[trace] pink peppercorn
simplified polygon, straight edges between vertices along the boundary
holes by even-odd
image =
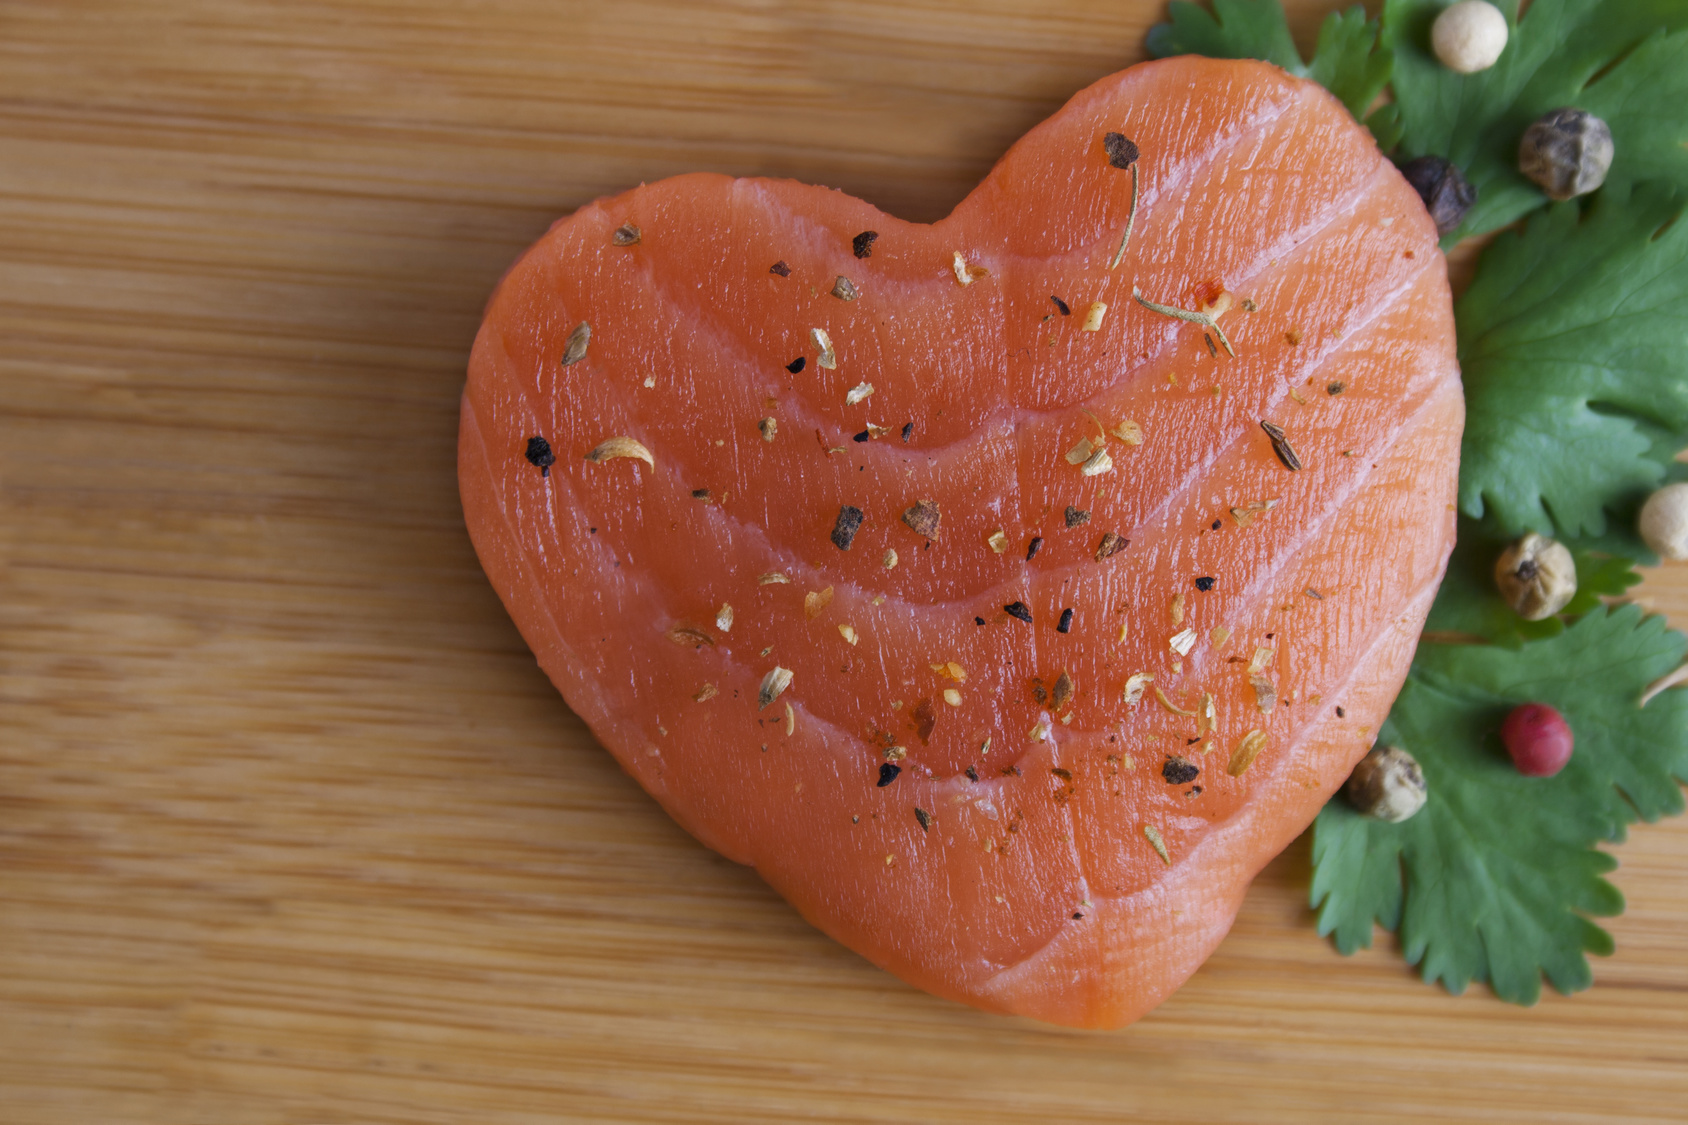
[[[1501,728],[1501,738],[1519,772],[1530,777],[1550,777],[1558,773],[1570,759],[1573,749],[1573,733],[1563,717],[1555,708],[1539,703],[1526,703],[1510,711]]]

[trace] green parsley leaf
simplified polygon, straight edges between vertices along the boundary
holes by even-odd
[[[1513,28],[1506,49],[1493,67],[1473,75],[1460,75],[1440,65],[1429,47],[1430,24],[1450,0],[1385,0],[1381,43],[1394,54],[1392,88],[1399,118],[1402,156],[1439,155],[1460,166],[1479,194],[1461,226],[1443,238],[1444,246],[1506,225],[1547,202],[1544,194],[1517,171],[1518,141],[1529,124],[1549,110],[1576,105],[1604,119],[1612,130],[1616,154],[1607,182],[1621,192],[1640,179],[1663,178],[1688,186],[1688,116],[1676,111],[1688,98],[1688,35],[1662,34],[1688,27],[1688,5],[1678,0],[1535,0],[1521,21],[1516,18],[1518,0],[1495,0]]]
[[[1529,646],[1527,661],[1505,649],[1476,645],[1423,645],[1379,741],[1404,747],[1418,759],[1430,793],[1424,809],[1403,824],[1389,824],[1360,816],[1339,798],[1326,805],[1315,825],[1311,903],[1319,912],[1319,928],[1345,953],[1370,945],[1373,921],[1399,931],[1405,957],[1457,995],[1473,980],[1487,981],[1501,998],[1526,1005],[1538,999],[1542,975],[1563,993],[1585,988],[1592,980],[1585,953],[1608,954],[1611,937],[1587,918],[1620,913],[1623,898],[1602,876],[1617,864],[1593,845],[1622,839],[1628,823],[1682,811],[1680,780],[1688,780],[1688,693],[1668,691],[1639,708],[1643,688],[1681,663],[1688,640],[1632,605],[1589,613],[1559,636]],[[1556,706],[1573,728],[1576,744],[1570,763],[1554,778],[1527,778],[1513,768],[1495,732],[1511,707],[1530,700]]]
[[[1460,507],[1474,519],[1488,514],[1511,534],[1528,529],[1561,537],[1606,534],[1609,513],[1633,511],[1673,470],[1673,454],[1688,442],[1688,223],[1678,223],[1683,199],[1646,185],[1626,200],[1603,190],[1586,208],[1564,203],[1532,218],[1523,231],[1503,234],[1484,254],[1476,278],[1455,309],[1467,409],[1460,478]]]
[[[1169,21],[1151,28],[1146,45],[1151,55],[1159,58],[1192,53],[1217,58],[1256,58],[1275,63],[1290,73],[1319,82],[1339,98],[1358,120],[1390,79],[1391,55],[1379,46],[1379,22],[1367,19],[1363,8],[1357,5],[1344,12],[1333,12],[1324,20],[1312,64],[1304,63],[1295,46],[1279,0],[1213,0],[1212,14],[1188,0],[1176,0],[1168,6]]]

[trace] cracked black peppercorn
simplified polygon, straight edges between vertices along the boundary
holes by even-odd
[[[555,456],[547,440],[540,435],[529,438],[525,453],[526,459],[532,464],[540,468],[543,476],[548,476],[549,469],[555,462]]]
[[[1438,156],[1422,156],[1400,166],[1401,173],[1420,196],[1436,225],[1439,234],[1445,234],[1458,227],[1477,198],[1477,190],[1456,165]]]
[[[901,772],[901,767],[889,762],[880,764],[876,787],[885,787],[891,784]]]
[[[1161,772],[1166,783],[1170,785],[1183,785],[1195,780],[1200,775],[1200,768],[1188,759],[1178,756],[1169,756],[1164,764]]]

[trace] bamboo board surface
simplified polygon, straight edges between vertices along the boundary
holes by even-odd
[[[986,1015],[914,992],[813,931],[755,877],[697,846],[622,774],[540,674],[480,572],[462,527],[453,474],[457,398],[480,307],[503,268],[556,217],[600,194],[687,170],[783,175],[836,186],[911,220],[944,214],[1017,136],[1090,81],[1136,60],[1159,3],[708,0],[0,0],[0,1088],[0,1119],[12,1125],[642,1121],[1601,1121],[1683,1120],[1688,1093],[1688,821],[1638,827],[1617,852],[1628,906],[1590,992],[1521,1011],[1477,990],[1457,999],[1417,982],[1386,934],[1372,952],[1342,959],[1312,930],[1305,837],[1264,872],[1219,953],[1165,1006],[1124,1032],[1091,1035]],[[1651,574],[1641,599],[1688,624],[1688,570]],[[1326,2],[1291,3],[1305,45]]]

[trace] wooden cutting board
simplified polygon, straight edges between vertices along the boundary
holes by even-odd
[[[1267,869],[1218,955],[1158,1012],[1122,1033],[1084,1034],[985,1015],[913,991],[811,930],[754,876],[695,845],[615,767],[540,674],[479,570],[461,525],[453,470],[457,396],[480,307],[503,268],[555,218],[599,194],[691,169],[788,176],[834,185],[912,220],[943,215],[1017,136],[1089,81],[1136,60],[1158,3],[712,0],[0,0],[0,1084],[0,1120],[13,1124],[639,1121],[1062,1121],[1681,1120],[1688,1115],[1688,822],[1640,827],[1618,851],[1628,908],[1592,991],[1524,1010],[1419,984],[1392,944],[1346,960],[1313,933],[1305,839]],[[1642,599],[1688,624],[1688,570],[1651,575]],[[1293,3],[1305,45],[1326,2]]]

